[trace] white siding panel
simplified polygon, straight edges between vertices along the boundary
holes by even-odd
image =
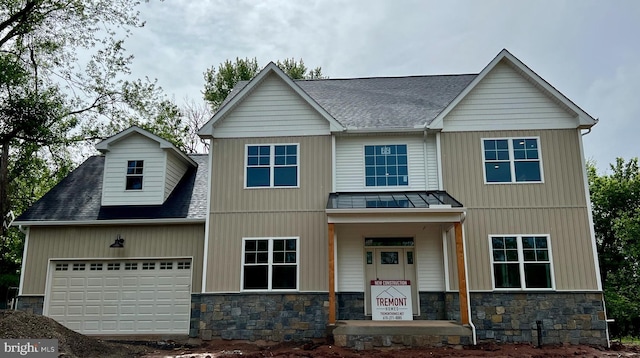
[[[157,142],[140,135],[132,135],[118,142],[105,156],[105,165],[103,182],[102,205],[157,205],[162,204],[164,197],[165,157],[165,153],[159,146]],[[130,160],[144,160],[143,175],[143,190],[125,190],[127,162]]]
[[[171,152],[167,152],[166,180],[165,184],[163,201],[166,200],[172,191],[181,179],[187,170],[187,164],[180,160],[180,158],[175,154]]]
[[[356,235],[347,235],[341,236],[338,231],[337,254],[338,287],[337,292],[364,292],[364,283],[365,279],[364,272],[363,241],[361,237]]]
[[[394,137],[390,136],[380,137],[338,137],[336,140],[336,191],[355,191],[388,190],[392,191],[403,190],[424,190],[428,188],[427,183],[427,174],[425,170],[425,158],[423,136],[414,136]],[[364,150],[364,145],[383,145],[385,144],[407,144],[408,156],[409,185],[404,187],[394,187],[390,188],[380,187],[365,187]],[[434,189],[437,189],[437,170],[435,170],[436,176]],[[432,165],[437,168],[437,164],[434,156]],[[428,139],[435,141],[435,137]]]
[[[424,235],[417,236],[416,241],[416,251],[417,275],[418,287],[419,291],[441,292],[445,290],[444,280],[445,276],[444,271],[444,264],[442,244],[442,238],[440,230],[434,230],[427,231]]]
[[[444,126],[443,131],[460,131],[537,129],[557,129],[576,128],[578,124],[577,118],[565,110],[533,84],[526,79],[505,63],[499,63],[444,119]]]
[[[439,178],[437,156],[437,144],[435,135],[428,135],[426,142],[426,170],[427,190],[439,190]]]
[[[268,76],[254,88],[253,92],[226,115],[214,128],[214,137],[219,138],[262,137],[323,135],[330,134],[328,121],[322,117],[302,98],[277,76],[272,74]]]

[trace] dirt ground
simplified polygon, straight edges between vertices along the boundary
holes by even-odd
[[[389,358],[398,357],[408,358],[421,357],[536,357],[640,357],[640,346],[624,346],[615,342],[610,350],[599,347],[560,345],[537,348],[530,345],[498,344],[484,344],[468,347],[452,347],[409,349],[371,350],[359,351],[337,347],[321,342],[266,344],[218,340],[208,341],[196,346],[181,345],[174,342],[137,342],[130,344],[105,341],[83,335],[70,330],[49,318],[18,311],[0,311],[0,339],[58,339],[60,357],[73,358],[168,358],[271,357],[343,357],[347,358],[364,357]]]
[[[358,351],[318,343],[295,344],[291,343],[272,345],[259,345],[240,342],[220,341],[211,341],[205,343],[200,347],[189,349],[175,348],[173,352],[156,350],[144,356],[146,358],[213,358],[248,357],[252,358],[267,357],[343,357],[348,358],[365,357],[388,358],[401,357],[405,358],[424,357],[492,357],[496,358],[513,357],[533,358],[554,357],[640,357],[640,347],[633,346],[629,347],[623,346],[618,343],[613,345],[612,349],[607,349],[596,347],[567,345],[547,346],[540,348],[522,344],[485,344],[472,347],[450,347],[411,349],[370,350]]]

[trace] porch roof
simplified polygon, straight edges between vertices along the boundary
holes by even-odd
[[[330,193],[326,208],[328,212],[335,209],[388,209],[392,208],[403,209],[434,209],[461,208],[464,206],[445,191],[405,191],[403,192],[360,192]]]

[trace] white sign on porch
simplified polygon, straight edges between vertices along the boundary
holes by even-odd
[[[411,285],[409,280],[371,280],[372,320],[413,320],[411,293]]]

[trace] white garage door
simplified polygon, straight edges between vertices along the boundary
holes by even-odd
[[[188,334],[191,299],[191,261],[186,259],[180,260],[132,260],[110,261],[53,261],[45,307],[45,314],[71,329],[84,334]]]

